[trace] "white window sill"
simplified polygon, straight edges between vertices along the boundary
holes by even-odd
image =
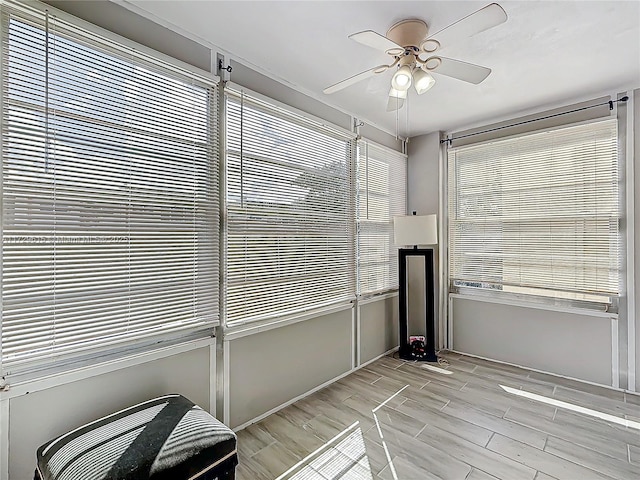
[[[0,391],[0,400],[12,398],[85,379],[157,360],[201,348],[215,346],[215,336],[171,345],[138,353],[123,356],[97,364],[80,367],[62,372],[57,372],[40,377],[9,384],[8,390]]]
[[[576,307],[555,305],[533,302],[529,302],[525,300],[521,300],[491,297],[482,295],[478,295],[450,293],[449,299],[459,299],[483,302],[520,307],[551,311],[556,312],[577,314],[587,316],[597,317],[609,319],[618,319],[618,314],[616,313]]]
[[[380,301],[399,296],[398,289],[391,291],[386,291],[376,294],[377,293],[369,294],[365,295],[358,298],[358,305],[360,306]]]

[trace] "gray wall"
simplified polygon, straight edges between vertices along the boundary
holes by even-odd
[[[608,385],[612,384],[612,362],[611,319],[514,306],[464,299],[454,298],[452,302],[453,324],[453,349],[459,351],[593,382]]]
[[[373,126],[365,124],[366,125],[361,126],[359,132],[361,136],[368,139],[388,147],[394,150],[401,152],[403,151],[403,143],[404,139],[383,131]]]
[[[439,191],[440,187],[439,170],[440,135],[438,131],[428,134],[410,138],[408,145],[408,214],[416,210],[417,215],[439,214]],[[408,304],[407,309],[409,321],[409,334],[425,334],[424,320],[425,316],[424,283],[424,259],[412,258],[408,263],[407,275],[408,279]],[[434,248],[434,279],[435,317],[437,326],[441,325],[438,304],[440,292],[439,283],[440,269],[438,247]],[[442,346],[442,333],[441,328],[436,328],[436,345]],[[438,229],[444,220],[438,215]]]
[[[416,211],[418,215],[437,213],[439,204],[439,156],[440,146],[439,142],[440,136],[439,132],[432,133],[411,138],[408,144],[408,212]]]
[[[209,351],[207,347],[102,375],[28,394],[10,399],[9,434],[9,480],[25,480],[33,478],[36,449],[46,441],[88,422],[148,399],[171,393],[180,393],[205,409],[209,408],[210,382]]]
[[[307,96],[260,73],[232,60],[231,63],[233,70],[231,74],[231,81],[249,89],[260,93],[268,97],[329,121],[345,129],[352,130],[351,116],[335,109],[319,101]]]
[[[352,318],[352,308],[343,311],[240,338],[228,342],[229,368],[229,424],[233,429],[269,411],[314,388],[351,370],[354,344]]]
[[[365,303],[359,306],[359,324],[358,324],[360,344],[360,364],[366,363],[388,351],[398,346],[398,295],[380,300]]]

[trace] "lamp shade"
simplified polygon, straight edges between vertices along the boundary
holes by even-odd
[[[425,71],[421,68],[416,68],[413,73],[413,81],[416,92],[421,95],[430,89],[435,83],[435,79],[429,73]]]
[[[407,94],[408,92],[407,90],[401,91],[403,90],[396,90],[395,88],[391,87],[389,93],[389,97],[397,98],[399,99],[403,99],[407,98]]]
[[[435,245],[438,243],[437,226],[437,214],[418,216],[415,215],[394,217],[394,242],[396,246],[417,245]]]

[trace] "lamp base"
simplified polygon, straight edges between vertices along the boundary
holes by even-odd
[[[409,336],[409,344],[400,349],[399,355],[401,359],[407,360],[433,362],[439,361],[435,353],[435,349],[430,346],[427,346],[425,336],[419,335]]]
[[[399,357],[404,360],[412,361],[433,362],[438,361],[435,348],[436,340],[434,293],[434,262],[432,249],[403,249],[399,249]],[[425,301],[425,327],[424,334],[416,335],[408,335],[408,329],[409,321],[408,317],[407,288],[407,258],[412,256],[424,257]]]

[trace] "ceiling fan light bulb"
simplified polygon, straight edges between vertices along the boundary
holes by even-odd
[[[430,89],[435,84],[435,80],[430,73],[426,72],[422,68],[418,68],[414,70],[413,75],[414,85],[416,92],[420,95],[424,93]]]
[[[407,75],[403,74],[401,74],[396,77],[396,82],[400,87],[404,87],[408,85],[410,83],[410,79]]]
[[[411,69],[408,65],[404,65],[397,70],[392,79],[392,87],[397,90],[402,91],[406,91],[410,87],[412,80]]]

